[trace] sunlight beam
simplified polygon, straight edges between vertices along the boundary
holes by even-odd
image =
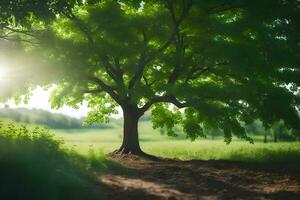
[[[0,80],[1,80],[5,78],[5,74],[6,74],[3,68],[0,67]]]
[[[0,81],[4,79],[5,78],[7,73],[6,72],[4,64],[1,62],[0,63]]]

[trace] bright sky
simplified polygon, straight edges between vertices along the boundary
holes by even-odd
[[[6,105],[7,105],[11,108],[23,108],[34,109],[32,108],[46,110],[50,112],[57,113],[65,114],[66,115],[77,118],[85,117],[89,111],[90,110],[87,105],[87,102],[85,102],[78,108],[80,109],[75,109],[68,106],[65,106],[57,110],[53,109],[52,110],[50,104],[48,101],[51,91],[46,91],[41,88],[42,87],[37,87],[34,91],[32,96],[29,101],[28,104],[24,104],[24,103],[16,105],[13,100],[11,100],[6,103],[0,103],[0,108],[2,108]],[[119,107],[119,110],[118,108],[119,114],[113,115],[111,116],[114,118],[118,118],[122,117],[122,111]],[[1,75],[0,73],[0,77],[1,79]]]
[[[19,107],[25,108],[34,109],[33,108],[46,110],[51,112],[64,114],[73,117],[78,118],[85,117],[89,111],[89,109],[87,106],[87,102],[85,102],[81,105],[79,109],[75,109],[67,106],[65,106],[57,110],[51,109],[50,103],[48,101],[51,91],[46,91],[41,88],[42,87],[37,87],[34,91],[32,96],[29,101],[28,104],[24,104],[24,103],[17,105],[11,100],[6,103],[10,108],[21,108]],[[122,110],[118,109],[120,114],[118,114],[111,117],[117,118],[121,117],[121,111]],[[2,103],[1,105],[0,103],[0,108],[2,108],[6,105]],[[1,77],[1,72],[0,74],[0,79]]]
[[[6,103],[10,108],[16,108],[20,107],[32,109],[32,108],[41,109],[56,113],[60,113],[68,115],[74,117],[78,118],[86,116],[86,115],[89,110],[87,106],[87,103],[84,103],[78,110],[70,107],[66,106],[57,110],[51,109],[50,103],[48,101],[51,91],[47,91],[43,90],[40,86],[35,91],[34,89],[33,95],[30,99],[29,103],[27,104],[22,103],[22,104],[17,105],[11,100]],[[4,107],[5,104],[1,104],[0,107]],[[1,77],[1,72],[0,74],[0,79]]]
[[[51,109],[50,103],[48,101],[51,91],[51,89],[47,91],[43,90],[41,87],[37,87],[33,92],[33,94],[28,103],[28,104],[21,103],[23,104],[16,105],[13,100],[11,100],[5,103],[0,103],[0,108],[2,108],[6,105],[7,105],[11,108],[20,108],[20,107],[32,109],[34,108],[37,109],[41,109],[56,113],[60,113],[71,116],[72,117],[78,118],[85,117],[89,111],[89,109],[87,106],[87,102],[85,102],[81,105],[79,109],[75,109],[67,106],[65,106],[57,110]],[[4,67],[8,65],[6,65],[3,59],[1,59],[1,54],[0,57],[0,87],[1,85],[1,80],[8,78],[7,68]],[[111,117],[118,118],[122,116],[122,112],[120,108],[118,109],[119,113],[120,114],[114,115]]]
[[[51,109],[50,103],[48,101],[51,91],[51,89],[48,91],[43,90],[41,87],[37,87],[35,91],[34,89],[33,95],[30,100],[28,104],[24,104],[24,103],[17,105],[15,104],[13,100],[11,100],[5,103],[0,103],[0,108],[2,108],[6,105],[7,105],[11,108],[16,108],[20,107],[32,109],[32,108],[41,109],[56,113],[60,113],[68,115],[74,117],[78,118],[86,116],[89,110],[86,101],[78,110],[67,106],[64,106],[63,108],[56,110]],[[1,80],[8,78],[7,66],[5,60],[0,56],[0,87],[1,85]]]
[[[5,70],[1,63],[0,64],[0,79],[1,81],[4,77],[5,79],[5,73],[6,75]]]

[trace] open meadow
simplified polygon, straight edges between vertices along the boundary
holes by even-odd
[[[159,157],[155,159],[146,159],[131,155],[118,156],[114,154],[106,155],[119,147],[122,140],[122,128],[121,123],[112,123],[109,127],[94,129],[46,129],[40,128],[36,129],[34,125],[24,126],[20,124],[6,122],[2,123],[0,138],[1,143],[0,160],[0,174],[2,178],[0,185],[1,192],[0,197],[6,199],[22,199],[26,195],[25,199],[37,200],[49,197],[60,200],[72,198],[82,200],[106,199],[110,200],[137,199],[181,199],[185,200],[208,199],[234,199],[238,197],[245,199],[298,199],[300,188],[300,142],[273,142],[263,143],[262,136],[254,136],[254,144],[234,138],[231,144],[227,145],[220,136],[212,138],[200,138],[193,142],[185,138],[179,129],[177,137],[170,137],[157,130],[153,130],[150,121],[141,121],[140,126],[140,135],[141,147],[148,153]],[[24,183],[28,183],[25,189]]]
[[[142,149],[148,153],[163,158],[158,161],[145,160],[130,156],[109,158],[125,167],[130,173],[103,173],[98,177],[104,185],[106,195],[108,199],[171,199],[234,199],[240,197],[244,199],[295,199],[299,198],[300,182],[299,172],[300,164],[300,142],[273,142],[263,143],[263,136],[253,136],[254,144],[234,138],[231,144],[224,143],[223,137],[207,138],[201,138],[192,142],[179,132],[177,137],[170,137],[157,130],[153,130],[150,121],[141,121],[140,126],[140,141]],[[113,128],[105,129],[92,129],[54,130],[55,135],[65,140],[65,145],[84,155],[94,155],[96,159],[103,158],[103,155],[118,149],[122,141],[122,128],[120,123]]]
[[[204,138],[200,138],[195,141],[191,141],[184,136],[183,134],[179,133],[178,136],[168,136],[157,130],[153,130],[151,123],[148,121],[142,121],[140,124],[140,140],[141,146],[146,152],[160,157],[173,158],[184,160],[191,160],[195,159],[206,160],[223,160],[240,161],[254,163],[261,163],[278,164],[282,163],[289,164],[300,164],[300,142],[280,142],[275,143],[271,141],[267,143],[263,143],[263,136],[253,136],[254,140],[254,144],[250,144],[249,142],[234,138],[231,144],[225,144],[222,137],[216,137],[212,139],[211,137]],[[122,141],[122,128],[121,124],[114,124],[114,128],[100,129],[74,129],[68,130],[64,129],[52,131],[57,137],[63,139],[66,145],[81,153],[85,154],[92,150],[98,152],[106,154],[118,149]]]

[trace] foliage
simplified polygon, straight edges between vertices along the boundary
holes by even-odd
[[[48,130],[38,127],[32,130],[27,129],[25,126],[19,126],[12,124],[4,126],[1,121],[0,130],[0,197],[2,199],[30,199],[34,200],[43,199],[96,199],[94,193],[91,188],[95,181],[92,177],[89,171],[90,169],[88,160],[72,151],[65,149],[62,145],[62,141],[56,139],[50,134]]]
[[[29,78],[23,78],[22,86],[19,92],[36,85],[47,85],[55,83],[58,87],[53,93],[51,100],[53,107],[60,107],[65,104],[76,107],[85,100],[89,101],[93,110],[88,118],[88,122],[105,121],[109,115],[115,112],[116,105],[120,105],[124,110],[142,116],[146,111],[154,106],[152,119],[156,128],[165,127],[169,135],[174,135],[173,127],[181,124],[188,137],[194,139],[203,135],[203,129],[217,128],[223,131],[226,143],[230,143],[233,135],[252,142],[242,124],[250,124],[258,118],[266,128],[283,119],[285,126],[299,130],[300,123],[299,114],[299,85],[300,69],[298,32],[299,22],[299,5],[297,0],[233,1],[220,0],[204,1],[189,0],[177,1],[114,1],[110,0],[96,1],[73,1],[69,4],[47,4],[55,16],[45,20],[39,13],[31,12],[34,17],[25,21],[31,25],[29,29],[22,27],[32,32],[33,37],[15,32],[13,36],[31,41],[31,43],[21,42],[27,55],[37,55],[41,59],[35,60],[35,64],[24,67]],[[183,109],[183,113],[177,109],[170,109],[170,104]],[[5,92],[7,96],[16,92]],[[13,9],[11,14],[18,18]],[[21,5],[22,11],[28,8]],[[15,26],[9,22],[9,27]]]

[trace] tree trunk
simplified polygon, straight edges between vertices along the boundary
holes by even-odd
[[[117,153],[127,154],[132,153],[130,154],[141,155],[143,154],[139,144],[138,129],[138,121],[140,116],[136,109],[128,108],[130,107],[124,107],[123,110],[124,125],[123,126],[123,141],[121,146]]]
[[[267,143],[267,131],[265,131],[264,136],[264,143]]]
[[[278,140],[278,136],[277,133],[274,133],[274,141],[276,144]]]

